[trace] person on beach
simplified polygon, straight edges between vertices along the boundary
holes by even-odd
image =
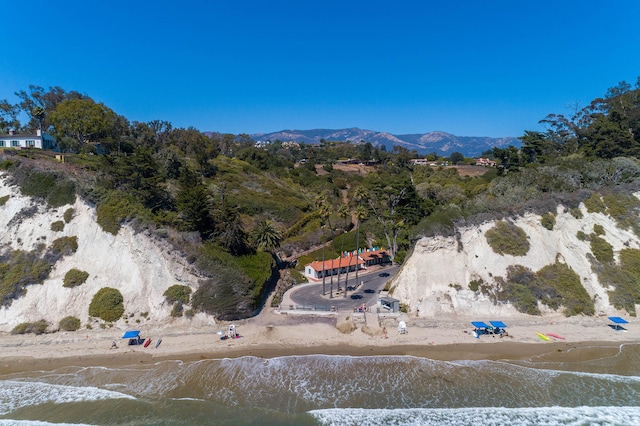
[[[115,341],[112,341],[112,344],[110,349],[118,349],[118,347]]]

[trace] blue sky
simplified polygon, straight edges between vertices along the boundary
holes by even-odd
[[[175,126],[237,134],[302,129],[357,127],[400,134],[441,130],[461,136],[521,136],[525,130],[542,130],[538,121],[550,113],[570,114],[570,105],[584,106],[622,80],[635,84],[640,73],[640,32],[635,24],[640,13],[640,0],[528,1],[499,0],[439,1],[244,1],[179,1],[149,0],[96,2],[82,1],[1,0],[5,25],[14,25],[13,31],[5,27],[0,58],[0,98],[16,102],[15,92],[32,84],[45,87],[56,86],[85,93],[132,121],[167,120]]]

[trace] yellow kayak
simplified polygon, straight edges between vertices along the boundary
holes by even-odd
[[[537,336],[542,340],[546,341],[550,341],[551,340],[547,335],[537,332],[536,331]]]

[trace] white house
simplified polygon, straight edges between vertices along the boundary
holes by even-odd
[[[52,136],[41,132],[41,130],[37,130],[35,135],[25,134],[16,134],[11,129],[8,135],[0,135],[0,148],[33,148],[53,150],[57,147],[55,140]]]

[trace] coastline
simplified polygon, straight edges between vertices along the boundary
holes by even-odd
[[[605,351],[610,351],[612,355],[618,352],[621,344],[632,344],[636,342],[580,342],[574,343],[554,342],[543,346],[532,343],[504,342],[503,344],[483,343],[476,344],[470,343],[437,345],[363,346],[334,345],[287,347],[271,345],[258,346],[250,348],[234,348],[226,350],[180,353],[158,354],[140,351],[131,351],[115,354],[79,355],[60,356],[51,358],[26,356],[0,357],[0,367],[2,375],[38,371],[50,371],[67,367],[103,367],[114,368],[135,365],[153,364],[168,361],[191,362],[229,358],[238,358],[248,356],[268,359],[289,356],[309,356],[316,355],[361,357],[368,356],[410,356],[442,361],[475,360],[503,360],[507,361],[528,360],[539,357],[544,358],[546,362],[560,362],[583,361],[589,359],[581,350],[598,349],[598,357]]]
[[[474,339],[468,319],[456,316],[438,319],[400,317],[408,324],[408,334],[399,334],[394,327],[400,318],[387,318],[367,323],[355,314],[331,316],[293,315],[266,309],[256,317],[234,322],[240,335],[237,339],[221,340],[217,332],[226,329],[229,323],[220,323],[214,327],[141,326],[142,336],[154,340],[149,347],[127,346],[120,329],[83,330],[46,334],[41,336],[0,334],[0,370],[3,375],[24,372],[45,370],[49,371],[65,367],[86,367],[90,366],[113,367],[150,364],[168,361],[192,362],[209,359],[236,358],[247,356],[266,358],[313,355],[370,356],[414,356],[443,361],[470,360],[505,360],[509,361],[540,360],[547,362],[578,362],[607,353],[614,356],[622,344],[640,343],[635,327],[630,323],[626,332],[615,332],[606,323],[606,319],[590,317],[540,317],[522,316],[504,319],[508,325],[509,337],[500,338],[491,334]],[[536,335],[539,331],[562,335],[565,340],[541,341]],[[352,332],[340,332],[341,324],[352,323]],[[162,343],[157,349],[153,344],[161,335]],[[113,340],[119,345],[117,349],[110,349]],[[382,327],[386,327],[388,335],[385,339]]]

